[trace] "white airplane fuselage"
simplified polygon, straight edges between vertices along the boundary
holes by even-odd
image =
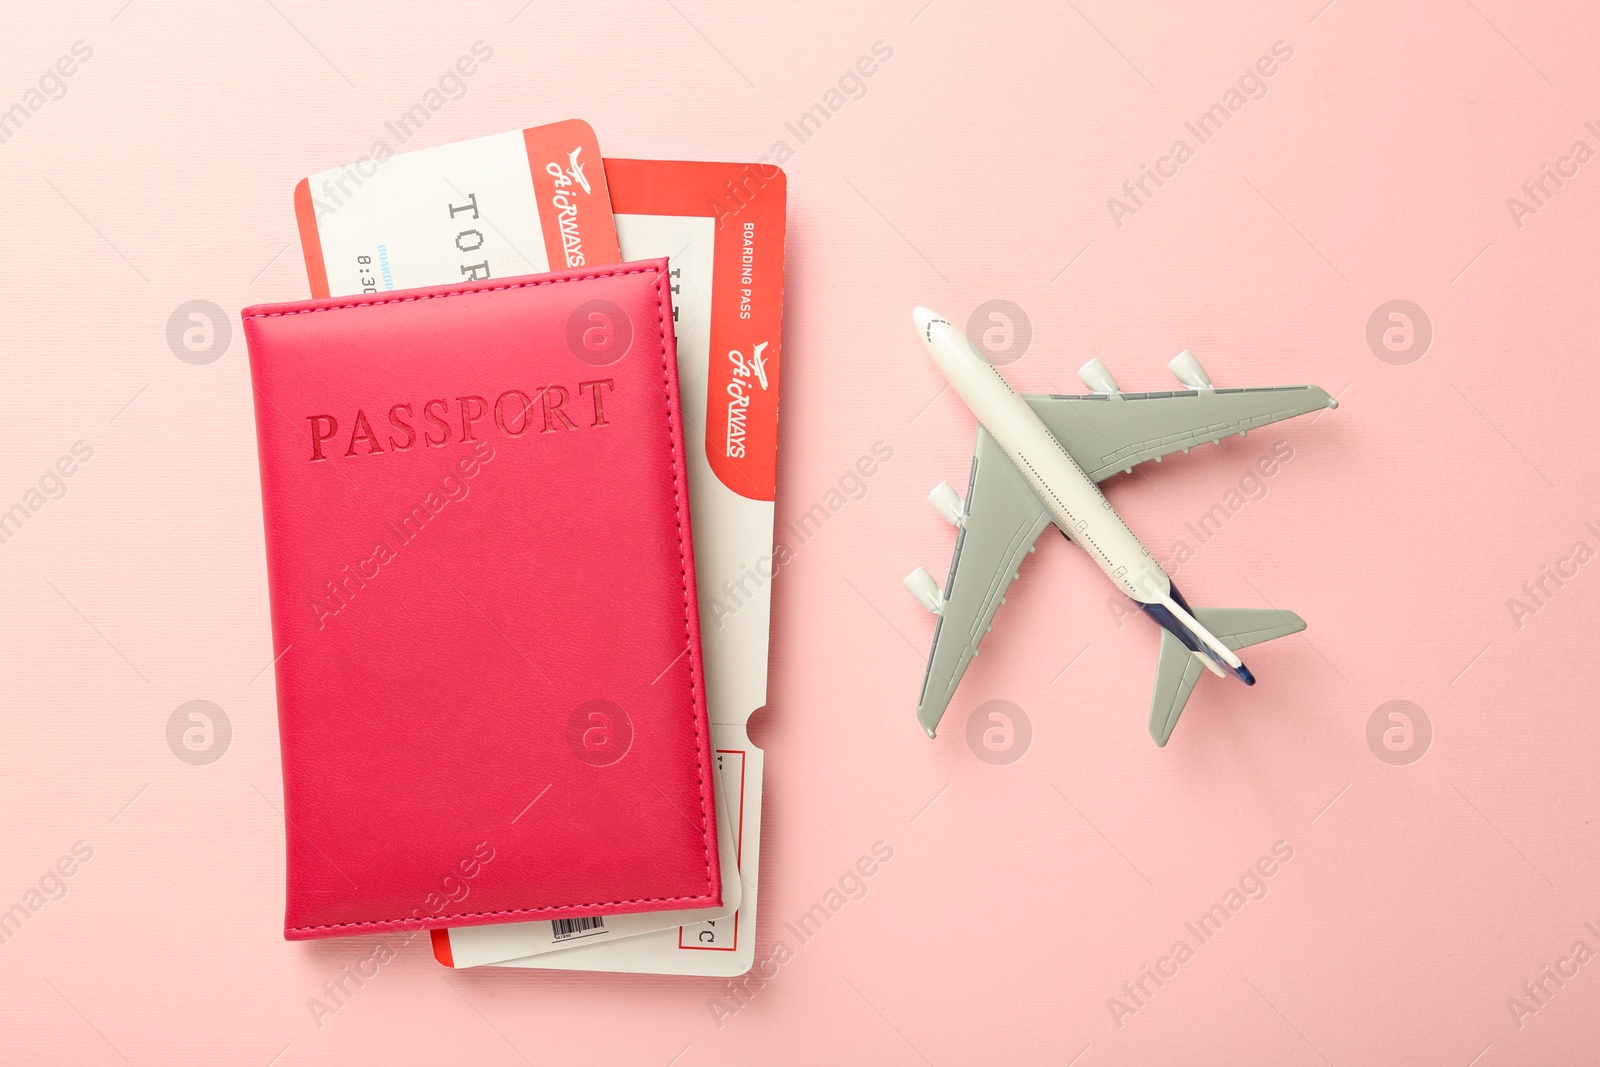
[[[913,316],[930,356],[959,396],[1034,491],[1049,516],[1068,538],[1085,550],[1114,584],[1140,605],[1159,605],[1157,619],[1168,612],[1211,656],[1237,671],[1242,665],[1237,656],[1195,619],[1176,595],[1170,579],[1147,548],[1138,539],[1089,476],[1055,438],[1031,407],[955,325],[920,307]]]

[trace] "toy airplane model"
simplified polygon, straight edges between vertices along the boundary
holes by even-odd
[[[1217,390],[1195,357],[1185,350],[1168,365],[1186,390],[1124,394],[1098,358],[1078,372],[1091,395],[1019,395],[957,327],[924,308],[916,308],[913,321],[932,358],[980,423],[966,501],[946,481],[930,492],[929,502],[959,530],[949,578],[943,591],[922,567],[904,579],[908,590],[938,618],[917,718],[931,738],[1022,560],[1051,523],[1090,555],[1108,577],[1163,629],[1149,728],[1157,746],[1165,745],[1203,668],[1255,684],[1236,650],[1301,631],[1306,625],[1296,614],[1275,610],[1191,608],[1160,566],[1098,489],[1098,483],[1137,464],[1319,409],[1337,407],[1336,401],[1316,385]]]

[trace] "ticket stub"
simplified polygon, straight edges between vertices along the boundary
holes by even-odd
[[[730,917],[675,925],[669,929],[500,962],[498,966],[730,976],[747,972],[754,963],[764,754],[750,742],[747,727],[751,715],[766,704],[771,581],[776,569],[773,534],[786,206],[786,177],[776,166],[607,159],[605,165],[624,259],[668,256],[673,279],[680,386],[687,439],[701,438],[688,448],[690,494],[709,718],[719,773],[730,786],[738,782],[737,796],[729,805],[742,893],[739,909]]]
[[[302,179],[294,193],[295,211],[313,296],[350,295],[537,273],[621,261],[605,175],[594,130],[582,120],[569,120],[406,153],[370,158]]]

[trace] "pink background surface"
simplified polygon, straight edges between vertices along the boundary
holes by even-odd
[[[0,389],[0,506],[10,507],[80,439],[94,454],[1,550],[0,908],[19,901],[78,840],[94,854],[0,951],[0,1058],[10,1062],[173,1062],[1078,1063],[1200,1062],[1493,1064],[1594,1062],[1600,1037],[1600,961],[1585,965],[1535,1013],[1515,1019],[1507,1002],[1599,925],[1593,562],[1518,621],[1507,600],[1596,533],[1594,274],[1600,162],[1591,162],[1519,228],[1505,202],[1600,121],[1599,18],[1582,3],[1332,0],[1279,5],[862,3],[458,4],[373,11],[284,0],[212,7],[115,1],[7,13],[0,108],[82,39],[94,54],[0,149],[6,362]],[[608,155],[742,160],[762,155],[879,40],[894,54],[788,163],[791,216],[779,522],[798,518],[881,440],[894,455],[804,546],[776,581],[759,956],[785,938],[795,955],[737,1014],[715,1017],[722,980],[443,970],[419,938],[319,1028],[306,1003],[374,942],[283,943],[278,758],[250,393],[241,336],[207,366],[179,361],[165,339],[169,315],[196,298],[227,308],[306,295],[289,200],[298,177],[359,156],[478,39],[495,54],[412,144],[434,144],[574,116],[591,120]],[[960,321],[989,299],[1013,300],[1031,321],[1032,344],[1007,370],[1019,389],[1075,391],[1074,368],[1098,354],[1129,388],[1168,388],[1164,361],[1189,346],[1223,386],[1316,382],[1342,397],[1341,410],[1207,448],[1113,484],[1109,495],[1153,549],[1189,543],[1178,581],[1193,604],[1292,607],[1310,630],[1252,653],[1255,690],[1204,680],[1166,751],[1145,734],[1157,631],[1139,618],[1118,627],[1111,588],[1079,553],[1047,536],[931,744],[912,717],[933,622],[899,587],[914,565],[944,574],[953,535],[922,498],[941,479],[964,485],[974,425],[919,350],[907,312],[923,302]],[[1114,225],[1105,201],[1160,156],[1278,40],[1294,57],[1135,214]],[[224,708],[234,734],[222,759],[192,767],[167,747],[167,719],[193,698]],[[1368,316],[1395,298],[1421,305],[1434,333],[1422,358],[1396,366],[1367,346]],[[992,766],[968,748],[968,718],[994,698],[1020,706],[1033,728],[1022,759]],[[1422,759],[1396,766],[1368,746],[1368,719],[1391,699],[1422,708],[1433,733]],[[880,840],[895,852],[857,899],[803,945],[784,932]],[[1185,930],[1280,840],[1294,855],[1207,945]],[[1203,546],[1185,531],[1280,440],[1294,457]],[[1195,955],[1120,1021],[1107,1002],[1183,938]]]

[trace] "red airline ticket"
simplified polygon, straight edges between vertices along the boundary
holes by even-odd
[[[688,449],[691,506],[708,707],[719,780],[728,795],[718,819],[733,830],[736,863],[723,863],[738,871],[742,896],[733,916],[679,921],[664,929],[612,939],[589,937],[559,951],[499,959],[498,966],[729,976],[743,974],[754,964],[764,753],[749,741],[748,720],[766,701],[771,582],[783,556],[774,543],[774,505],[782,315],[786,182],[782,170],[767,165],[606,159],[606,166],[623,258],[669,257],[686,439],[701,443]],[[451,931],[434,942],[442,962],[458,941],[481,963],[495,926]],[[494,950],[507,953],[514,945],[500,940]]]

